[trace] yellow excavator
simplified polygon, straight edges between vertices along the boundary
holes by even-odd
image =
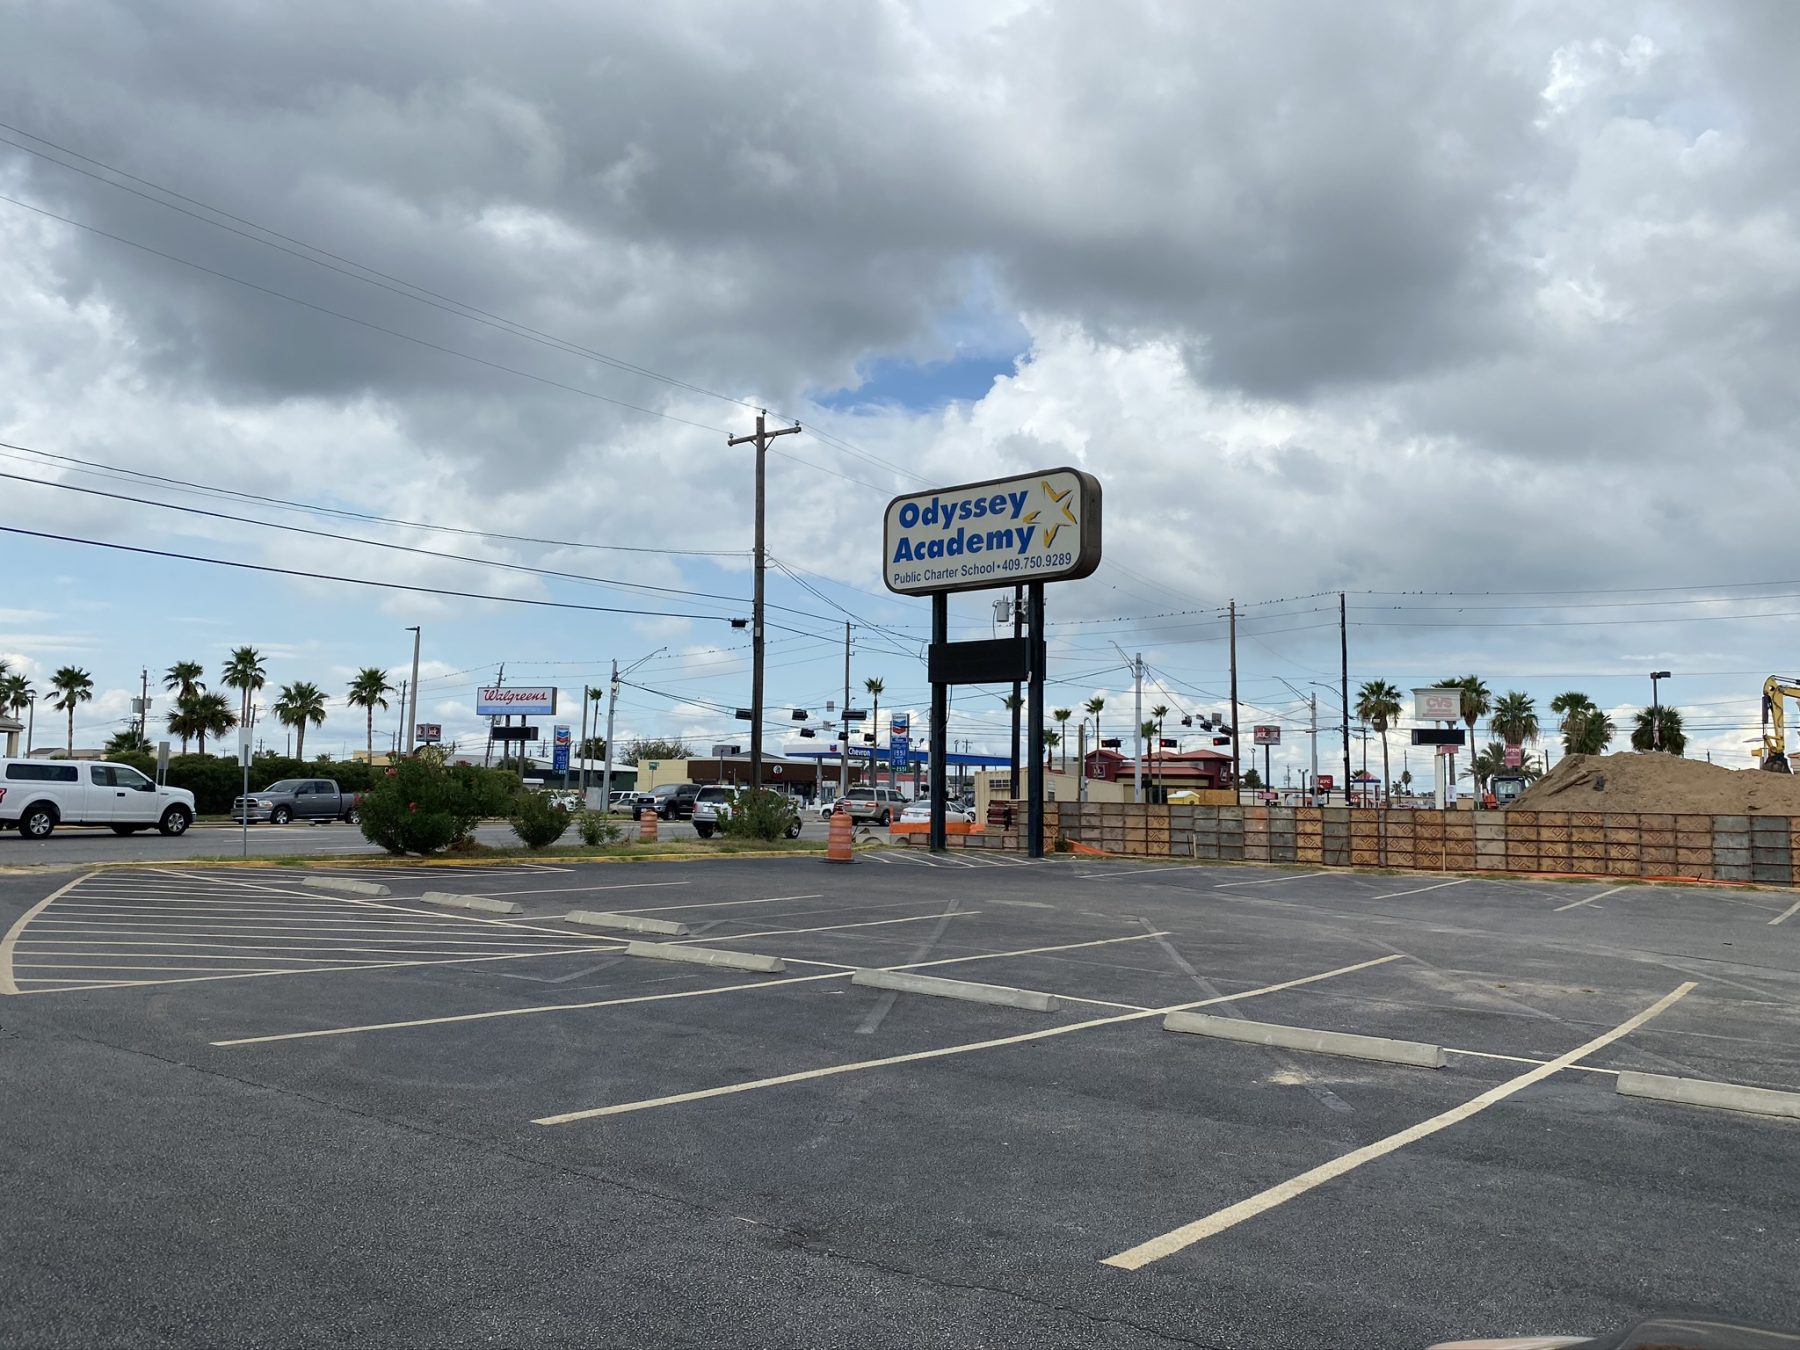
[[[1763,746],[1759,753],[1761,769],[1769,772],[1792,773],[1785,751],[1785,722],[1783,698],[1800,699],[1800,679],[1770,675],[1763,686],[1762,708]]]

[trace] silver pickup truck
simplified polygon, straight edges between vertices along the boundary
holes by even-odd
[[[335,781],[323,779],[284,779],[249,795],[235,798],[231,814],[233,820],[284,825],[295,820],[358,822],[360,794],[342,792]]]

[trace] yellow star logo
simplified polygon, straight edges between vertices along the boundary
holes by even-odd
[[[1068,499],[1072,497],[1072,488],[1059,493],[1045,480],[1040,480],[1040,486],[1047,497],[1055,504],[1059,506],[1066,523],[1073,525],[1078,523],[1071,510]],[[1047,528],[1044,538],[1044,545],[1047,549],[1053,545],[1056,535],[1063,526],[1062,522]],[[1026,520],[1035,520],[1038,513],[1034,513]]]

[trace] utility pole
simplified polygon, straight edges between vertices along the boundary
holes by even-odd
[[[1314,692],[1310,697],[1310,766],[1312,790],[1316,798],[1317,792],[1318,770],[1318,715],[1317,696]]]
[[[403,680],[401,690],[401,697],[399,701],[401,718],[405,718],[407,711],[407,693],[409,686],[408,681]],[[407,739],[404,734],[404,728],[397,728],[394,736],[392,753],[397,754],[401,745],[407,743]]]
[[[411,691],[411,703],[407,704],[404,692],[402,702],[406,717],[405,734],[406,753],[410,758],[416,750],[417,707],[420,657],[421,628],[413,625],[410,629],[414,634],[414,647],[412,660],[410,685]]]
[[[851,625],[847,620],[845,626],[844,677],[844,701],[841,712],[842,722],[842,734],[840,762],[840,796],[847,795],[849,785],[850,733]]]
[[[1133,660],[1134,682],[1134,717],[1136,753],[1134,760],[1134,803],[1143,804],[1143,761],[1144,751],[1142,693],[1143,659],[1139,652]]]
[[[1348,687],[1348,667],[1346,601],[1344,592],[1340,592],[1340,630],[1341,728],[1343,767],[1343,779],[1346,795],[1346,804],[1351,804],[1349,793],[1351,766],[1349,723],[1350,705]]]
[[[766,552],[765,519],[766,495],[766,453],[769,443],[779,436],[799,433],[801,425],[767,431],[766,410],[758,412],[755,434],[748,436],[728,438],[728,446],[751,444],[755,446],[754,499],[754,578],[752,632],[751,748],[750,753],[752,786],[759,789],[762,784],[764,669],[764,611]]]
[[[586,806],[586,791],[587,775],[586,760],[587,754],[589,715],[589,687],[584,673],[582,684],[582,700],[580,726],[580,738],[576,752],[577,760],[577,789],[580,794],[584,810]]]
[[[1235,599],[1229,602],[1229,642],[1231,721],[1231,736],[1234,792],[1241,780],[1240,765],[1240,740],[1236,630],[1236,618]]]
[[[620,686],[618,662],[615,658],[611,664],[611,672],[606,722],[606,730],[603,751],[603,798],[602,811],[611,812],[612,755],[613,751],[614,717]]]
[[[147,667],[141,670],[141,691],[139,717],[139,737],[147,746],[147,720],[149,705],[148,691],[147,686],[148,682]]]
[[[491,760],[493,741],[493,734],[494,720],[490,714],[490,732],[484,754],[484,767],[488,766]],[[496,687],[503,686],[504,676],[504,662],[497,667]]]

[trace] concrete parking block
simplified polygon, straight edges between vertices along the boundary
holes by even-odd
[[[671,936],[687,936],[690,932],[688,926],[680,922],[653,919],[607,912],[576,910],[564,915],[564,921],[576,925]]]
[[[328,877],[307,877],[302,879],[302,884],[312,888],[370,897],[384,897],[392,894],[390,888],[384,885],[355,879]]]
[[[522,914],[523,906],[516,902],[480,896],[428,891],[419,896],[421,902],[444,906],[483,912],[511,915]]]
[[[1616,1094],[1689,1105],[1800,1120],[1800,1092],[1782,1091],[1708,1080],[1626,1071],[1617,1076]]]
[[[668,944],[645,942],[629,942],[624,950],[627,956],[641,957],[767,973],[785,972],[786,965],[780,958],[761,954],[678,946]]]
[[[1061,1007],[1060,1001],[1052,994],[1012,987],[917,975],[906,972],[875,969],[859,969],[852,977],[852,985],[1019,1008],[1040,1012],[1055,1012]]]
[[[1444,1065],[1444,1050],[1439,1046],[1411,1041],[1318,1030],[1193,1013],[1170,1013],[1164,1020],[1165,1030],[1331,1055],[1436,1069]]]

